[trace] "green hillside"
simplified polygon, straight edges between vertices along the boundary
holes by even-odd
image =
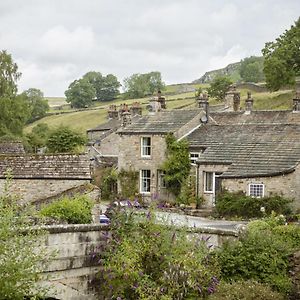
[[[55,103],[61,105],[65,104],[64,98],[48,98],[50,105],[52,105],[51,115],[46,116],[46,117],[31,124],[26,127],[25,131],[28,132],[38,123],[46,123],[51,127],[56,127],[60,125],[70,126],[71,128],[76,129],[84,133],[88,129],[95,127],[100,124],[106,122],[107,118],[107,110],[109,105],[112,104],[120,105],[122,103],[132,104],[134,102],[139,101],[142,105],[145,114],[147,113],[145,108],[148,103],[150,98],[132,99],[128,100],[118,99],[114,101],[106,102],[97,102],[92,108],[76,111],[66,107],[64,110],[55,110]],[[204,89],[209,86],[206,84],[191,84],[193,85],[184,84],[182,85],[169,85],[164,92],[166,99],[168,109],[190,109],[195,107],[194,89],[200,86]],[[252,96],[254,99],[254,109],[264,110],[283,109],[291,109],[293,94],[292,90],[284,90],[272,93],[266,92],[256,92],[252,89]],[[241,93],[241,105],[243,108],[248,89],[238,89]],[[210,105],[219,104],[216,100],[210,98]],[[185,91],[190,89],[192,91],[185,92]]]

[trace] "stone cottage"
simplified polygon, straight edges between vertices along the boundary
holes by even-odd
[[[64,192],[83,186],[91,181],[90,166],[89,158],[85,155],[65,154],[41,155],[33,154],[17,153],[17,150],[22,148],[19,143],[16,147],[11,147],[9,153],[0,153],[0,194],[4,192],[4,188],[8,174],[13,178],[9,185],[9,190],[23,202],[28,203],[28,202],[35,203],[41,202],[49,198],[57,196]],[[0,149],[3,149],[3,144],[1,144]]]
[[[178,139],[183,138],[196,128],[200,126],[200,119],[206,114],[202,108],[197,108],[189,110],[156,110],[154,105],[154,109],[148,115],[141,118],[130,125],[117,131],[119,137],[119,146],[118,167],[119,171],[123,169],[126,170],[133,170],[137,171],[139,175],[138,186],[139,193],[143,196],[146,201],[154,197],[166,198],[171,196],[167,194],[163,177],[164,175],[161,166],[166,157],[166,145],[165,138],[168,133],[172,133]]]
[[[293,101],[293,110],[279,111],[253,111],[253,100],[249,93],[245,111],[238,110],[234,111],[210,113],[210,117],[213,121],[201,126],[187,136],[191,151],[198,154],[197,165],[197,194],[206,200],[205,206],[212,207],[217,199],[218,192],[224,189],[234,192],[241,191],[248,195],[255,197],[260,197],[278,194],[295,200],[294,204],[296,208],[300,208],[300,111],[299,106],[300,98],[298,93]],[[239,105],[236,101],[235,108]]]

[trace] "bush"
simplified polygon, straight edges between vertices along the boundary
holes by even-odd
[[[224,244],[223,248],[217,252],[217,254],[221,268],[223,279],[227,281],[234,281],[251,279],[263,283],[268,284],[280,292],[287,294],[291,288],[291,281],[288,275],[289,259],[292,249],[286,241],[285,236],[281,236],[273,233],[272,227],[266,221],[254,221],[256,222],[251,222],[247,232],[238,242]]]
[[[229,217],[238,216],[246,218],[258,217],[262,217],[265,215],[270,215],[273,211],[279,214],[290,214],[291,212],[290,204],[292,200],[276,195],[275,196],[259,198],[255,198],[247,196],[240,192],[239,193],[235,193],[223,192],[218,198],[216,205],[216,211],[218,215],[223,216]],[[261,210],[261,207],[264,207],[265,212]]]
[[[201,299],[214,292],[218,283],[219,269],[214,258],[213,259],[203,241],[191,238],[186,231],[156,224],[152,213],[148,212],[147,216],[139,216],[139,221],[131,214],[121,214],[112,219],[111,230],[112,238],[108,237],[109,241],[107,249],[103,252],[108,252],[105,260],[100,280],[100,288],[104,293],[105,299],[143,299],[155,300],[164,299]]]
[[[269,286],[253,281],[247,280],[249,281],[241,281],[229,283],[223,282],[219,285],[216,292],[207,299],[212,300],[231,300],[235,299],[242,300],[247,300],[251,299],[260,300],[283,300],[286,298],[281,294],[272,290]]]
[[[40,212],[40,216],[48,217],[64,221],[67,221],[68,224],[84,224],[92,222],[92,215],[91,211],[93,204],[92,200],[91,200],[85,196],[79,196],[73,199],[65,197],[42,208]]]

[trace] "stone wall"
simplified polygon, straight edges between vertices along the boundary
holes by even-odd
[[[90,180],[71,180],[63,179],[59,180],[55,179],[13,179],[10,184],[9,189],[10,192],[17,197],[24,203],[32,202],[39,202],[45,199],[59,195],[67,190],[69,190],[86,184],[90,182]],[[4,192],[5,179],[0,179],[0,195]]]
[[[165,137],[164,135],[142,135],[138,134],[138,135],[120,135],[119,145],[120,149],[122,149],[119,153],[118,170],[124,169],[126,170],[133,169],[139,171],[145,169],[151,170],[151,192],[148,194],[144,194],[145,200],[150,200],[153,195],[158,193],[157,188],[157,183],[158,179],[157,177],[157,173],[165,159],[166,148]],[[145,158],[141,157],[141,137],[145,137],[150,136],[151,138],[151,158]],[[166,197],[172,196],[166,194],[165,190],[160,192]]]
[[[20,142],[0,142],[0,154],[17,154],[21,153],[21,154],[25,153],[24,147],[22,143]]]
[[[103,155],[107,155],[116,156],[119,154],[119,144],[120,136],[116,133],[115,132],[108,135],[108,136],[101,140],[100,144],[100,148],[99,146],[94,147]]]
[[[108,233],[108,226],[98,224],[96,225],[56,225],[43,227],[49,232],[46,238],[45,245],[46,251],[49,255],[54,254],[54,257],[50,259],[47,266],[45,266],[40,285],[51,288],[46,296],[66,300],[85,300],[101,299],[97,293],[97,286],[93,285],[96,273],[100,271],[99,262],[99,256],[95,259],[94,253],[100,254],[100,246],[104,244]]]

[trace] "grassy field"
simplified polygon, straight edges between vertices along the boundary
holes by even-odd
[[[46,123],[51,127],[56,127],[62,125],[68,126],[81,132],[85,133],[87,129],[93,128],[107,120],[107,110],[109,105],[114,104],[119,105],[122,103],[126,103],[130,105],[137,101],[141,103],[143,108],[143,113],[146,113],[145,107],[149,102],[149,98],[132,99],[128,100],[119,99],[109,102],[96,102],[92,108],[80,111],[75,111],[71,109],[54,110],[55,106],[66,105],[65,98],[61,97],[47,97],[49,103],[52,108],[51,112],[55,112],[55,114],[48,116],[29,125],[25,128],[25,132],[29,132],[33,127],[39,123]],[[252,96],[254,99],[254,109],[261,110],[284,109],[291,109],[292,105],[293,92],[290,90],[284,90],[272,93],[266,92],[261,93],[252,92]],[[168,109],[176,109],[180,108],[191,109],[195,106],[194,92],[183,92],[187,85],[169,85],[164,92],[166,99]],[[244,103],[247,96],[247,90],[241,88],[241,106],[244,107]],[[194,84],[188,86],[191,87],[197,88],[200,86],[205,89],[207,85]],[[210,98],[210,105],[219,104],[216,100]]]

